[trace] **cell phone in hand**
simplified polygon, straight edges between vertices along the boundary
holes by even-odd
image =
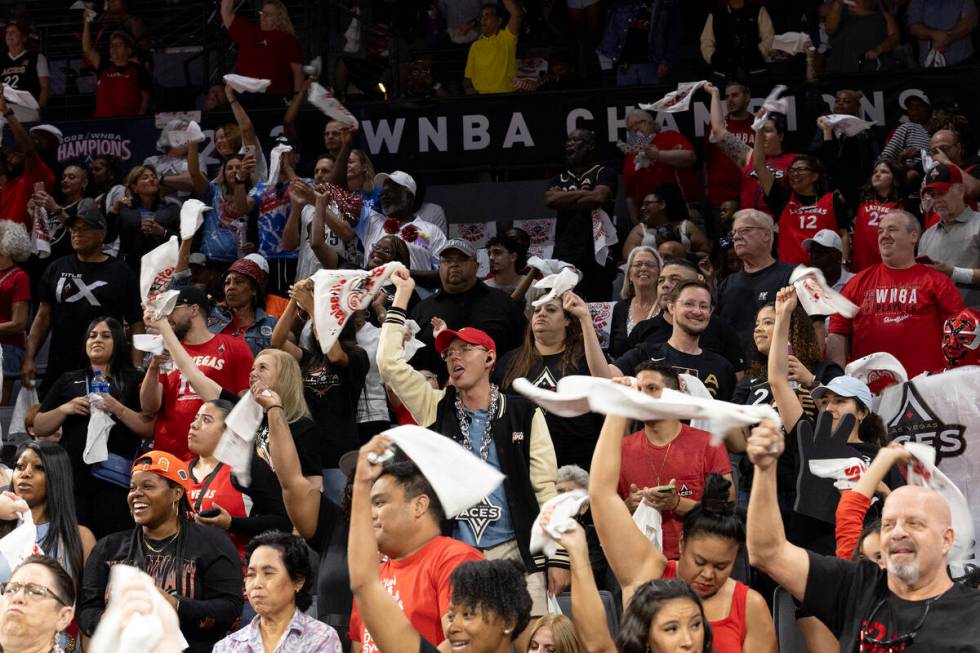
[[[35,182],[34,185],[34,192],[36,193],[45,191],[45,183],[43,182]]]
[[[221,510],[218,508],[213,508],[199,513],[199,516],[206,518],[213,518],[218,516],[221,514]]]
[[[244,145],[244,156],[250,156],[254,157],[256,154],[256,145]]]
[[[668,493],[672,492],[676,486],[668,484],[669,485],[665,485],[657,486],[653,488],[654,491],[660,493]]]

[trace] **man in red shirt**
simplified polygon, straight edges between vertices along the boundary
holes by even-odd
[[[30,134],[22,125],[8,106],[4,98],[0,94],[0,113],[9,125],[14,139],[14,147],[6,150],[4,158],[6,177],[0,197],[0,220],[9,220],[20,224],[24,224],[30,234],[33,229],[33,220],[27,209],[28,202],[35,190],[35,184],[43,183],[45,192],[53,193],[54,175],[37,153],[36,145]]]
[[[678,542],[682,531],[683,517],[698,505],[706,477],[712,472],[722,474],[727,480],[732,481],[731,467],[725,446],[712,446],[709,433],[686,425],[675,419],[664,419],[644,423],[644,428],[624,438],[618,492],[633,512],[643,499],[662,513],[663,553],[668,559],[677,559],[679,555]],[[664,387],[680,390],[680,382],[677,372],[667,365],[649,361],[636,366],[636,377],[639,390],[658,399]],[[734,501],[734,488],[730,498]]]
[[[168,319],[175,333],[200,369],[225,390],[233,394],[242,394],[249,386],[249,375],[253,360],[252,352],[242,338],[210,333],[207,327],[209,304],[205,293],[196,287],[186,286],[179,289],[177,304]],[[203,401],[179,370],[162,371],[158,357],[152,357],[148,366],[140,392],[141,407],[144,413],[156,416],[153,448],[169,452],[188,462],[195,456],[187,448],[187,435],[191,424]]]
[[[915,247],[922,231],[916,217],[902,210],[892,210],[881,219],[878,229],[878,242],[882,263],[864,269],[847,283],[841,294],[859,306],[859,313],[851,320],[839,314],[831,315],[827,345],[828,357],[843,367],[846,362],[877,352],[890,352],[903,364],[910,379],[924,371],[937,372],[944,368],[945,363],[941,349],[944,321],[964,308],[962,297],[948,276],[915,261]]]
[[[742,170],[739,164],[734,161],[715,143],[711,139],[710,130],[705,136],[704,150],[706,183],[708,204],[715,212],[724,200],[739,198],[742,184]],[[748,88],[739,82],[731,81],[724,88],[727,111],[724,124],[727,132],[750,148],[754,144],[755,133],[752,129],[753,116],[748,110],[751,94]]]
[[[658,187],[668,183],[677,183],[683,189],[687,202],[693,202],[701,199],[703,192],[697,173],[693,167],[696,161],[696,155],[690,142],[679,132],[672,130],[661,131],[653,115],[643,110],[634,110],[627,115],[626,126],[637,140],[651,140],[641,152],[630,152],[625,158],[623,172],[626,200],[632,224],[637,224],[639,220],[639,208],[644,198]]]
[[[238,45],[238,56],[236,72],[244,76],[271,80],[266,93],[273,95],[291,95],[300,89],[303,82],[303,52],[285,7],[279,0],[269,0],[263,2],[258,25],[234,15],[234,0],[221,0],[222,21],[231,38]]]

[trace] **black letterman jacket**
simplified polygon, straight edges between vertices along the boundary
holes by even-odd
[[[529,551],[531,527],[541,505],[556,495],[557,464],[554,449],[543,413],[522,396],[501,394],[497,414],[492,418],[491,426],[501,471],[505,476],[504,487],[518,546],[525,565],[530,572],[548,566],[568,568],[567,554],[562,550],[552,559],[532,555]],[[455,389],[451,387],[444,390],[433,389],[422,374],[411,367],[404,358],[405,313],[393,307],[388,312],[380,334],[376,360],[381,376],[419,425],[432,429],[458,441],[462,436],[455,413]]]

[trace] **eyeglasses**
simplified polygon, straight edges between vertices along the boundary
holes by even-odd
[[[760,230],[764,228],[757,226],[749,226],[733,230],[729,232],[728,237],[733,240],[737,237],[746,237],[748,233],[754,230]]]
[[[654,261],[635,261],[629,266],[634,269],[640,268],[651,269],[658,269],[659,265]]]
[[[26,596],[29,601],[36,602],[48,597],[53,598],[62,605],[66,606],[70,605],[51,590],[42,585],[34,583],[27,583],[9,582],[0,586],[0,593],[5,597],[14,597],[19,591],[24,590]]]
[[[711,304],[702,302],[698,302],[693,300],[686,300],[684,301],[678,301],[677,304],[685,309],[692,310],[697,309],[706,312],[711,312]]]
[[[925,608],[921,617],[914,627],[908,632],[897,637],[885,639],[879,639],[873,636],[869,631],[870,625],[874,622],[874,618],[881,608],[886,603],[887,598],[879,601],[868,617],[864,621],[865,625],[861,631],[861,643],[867,643],[872,644],[885,650],[893,650],[890,648],[900,644],[910,645],[914,640],[928,616],[931,606],[936,599],[932,599],[926,602]],[[900,650],[904,650],[907,646],[903,646]]]
[[[450,347],[444,350],[440,355],[444,362],[455,356],[463,356],[474,350],[479,350],[488,351],[486,348],[478,345],[469,344],[465,344],[458,347]]]
[[[815,172],[814,168],[808,167],[794,167],[789,167],[788,172],[790,174],[801,174],[809,172]]]

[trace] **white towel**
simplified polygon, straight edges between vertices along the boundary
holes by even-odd
[[[777,85],[770,93],[765,100],[762,107],[764,110],[763,114],[754,120],[751,127],[756,132],[759,132],[768,120],[770,113],[777,113],[786,114],[788,108],[788,104],[787,100],[778,98],[788,89],[785,85]]]
[[[191,142],[200,143],[206,140],[206,137],[198,123],[192,120],[188,124],[184,133],[186,142]]]
[[[30,509],[19,513],[17,526],[0,540],[0,555],[7,561],[10,571],[14,569],[30,556],[36,554],[44,554],[36,542],[36,528]]]
[[[179,297],[179,291],[175,290],[167,290],[152,297],[145,302],[145,307],[153,310],[154,319],[158,320],[163,318],[169,316],[176,306],[176,303]]]
[[[866,384],[874,395],[880,395],[883,390],[889,386],[905,384],[908,380],[908,375],[906,369],[892,354],[885,352],[877,352],[848,363],[845,369],[845,375],[857,378]]]
[[[211,207],[197,199],[186,199],[183,204],[180,213],[180,237],[182,241],[192,239],[203,223],[203,214],[211,208]]]
[[[246,487],[250,484],[250,463],[254,446],[255,433],[262,422],[264,412],[262,408],[255,400],[252,394],[249,390],[236,404],[225,420],[225,430],[214,451],[214,456],[223,463],[228,464],[241,484]]]
[[[315,79],[320,76],[322,69],[322,60],[321,56],[316,56],[309,64],[304,66],[303,70],[306,75]]]
[[[26,91],[17,90],[3,83],[3,96],[9,103],[21,106],[30,109],[37,110],[40,108],[38,103],[34,97],[30,92]]]
[[[495,490],[505,480],[502,473],[448,437],[416,425],[403,425],[381,433],[393,441],[415,464],[434,490],[448,518],[453,518],[479,502]]]
[[[691,99],[694,93],[706,84],[706,80],[693,82],[683,82],[678,84],[677,90],[668,93],[661,99],[651,104],[640,103],[639,106],[643,110],[670,113],[689,111]]]
[[[859,307],[836,291],[829,287],[822,272],[818,269],[800,265],[792,273],[789,281],[795,288],[801,304],[808,315],[830,315],[838,313],[848,318],[852,318],[858,313]]]
[[[915,442],[905,442],[904,446],[916,459],[917,463],[908,466],[907,481],[909,485],[927,487],[932,489],[941,495],[949,507],[952,518],[952,527],[954,531],[954,543],[948,555],[949,563],[960,563],[974,559],[974,530],[970,507],[961,490],[936,465],[936,450],[933,446]]]
[[[291,152],[293,148],[289,145],[285,144],[279,144],[273,148],[270,154],[270,159],[269,174],[266,182],[270,185],[275,185],[279,180],[281,161],[282,155],[288,152]]]
[[[560,299],[564,293],[575,288],[578,284],[580,280],[580,275],[576,272],[574,268],[563,268],[558,274],[551,274],[541,279],[534,283],[534,288],[545,289],[550,289],[547,293],[541,297],[533,301],[532,305],[536,307],[546,303],[554,299]]]
[[[633,521],[648,540],[655,544],[658,550],[663,550],[662,538],[663,534],[662,529],[662,515],[657,509],[650,505],[645,500],[640,502],[633,514]]]
[[[582,276],[572,264],[556,259],[548,259],[535,256],[530,256],[527,261],[528,267],[537,269],[543,276],[556,275],[566,268],[570,268],[575,271],[577,275]]]
[[[558,541],[562,534],[574,529],[576,524],[575,517],[579,514],[581,507],[589,502],[589,496],[586,491],[578,489],[572,491],[559,494],[551,498],[541,507],[538,515],[532,524],[529,547],[530,553],[544,552],[547,557],[551,558],[555,556],[559,546]],[[541,518],[546,515],[551,515],[546,529],[541,524]]]
[[[113,417],[104,410],[93,406],[90,412],[86,436],[86,441],[83,453],[83,461],[89,465],[107,460],[108,456],[107,444],[110,431],[115,424]]]
[[[800,32],[785,32],[787,33],[778,34],[774,36],[771,49],[784,52],[792,55],[804,53],[810,45],[810,37],[806,33]]]
[[[868,464],[862,459],[855,457],[848,458],[822,459],[808,460],[809,470],[813,475],[822,478],[833,478],[835,487],[839,490],[852,489],[857,482],[867,470]]]
[[[133,337],[133,347],[137,350],[158,355],[161,355],[165,349],[163,337],[161,335],[145,334],[135,334]]]
[[[318,82],[313,82],[310,86],[308,93],[308,101],[319,109],[326,115],[355,129],[359,129],[359,122],[356,118],[340,101],[335,98],[322,86]]]
[[[179,250],[178,240],[176,236],[172,236],[169,240],[150,251],[141,258],[140,277],[140,288],[141,298],[144,303],[161,293],[169,289],[178,258]]]
[[[855,136],[861,132],[871,128],[876,123],[860,119],[855,116],[843,114],[827,114],[824,118],[830,126],[834,134],[838,136],[844,135],[850,137]]]
[[[352,270],[348,269],[328,270],[319,270],[313,275],[314,285],[314,300],[313,315],[318,339],[322,352],[327,353],[333,345],[347,321],[354,312],[370,305],[377,293],[386,283],[394,271],[403,267],[401,263],[393,262],[370,270]]]
[[[595,209],[592,213],[592,218],[594,249],[595,260],[598,265],[604,266],[608,257],[609,247],[618,242],[618,236],[615,228],[608,214],[603,209]]]
[[[265,93],[272,81],[265,79],[260,79],[233,74],[225,74],[223,80],[237,92]]]

